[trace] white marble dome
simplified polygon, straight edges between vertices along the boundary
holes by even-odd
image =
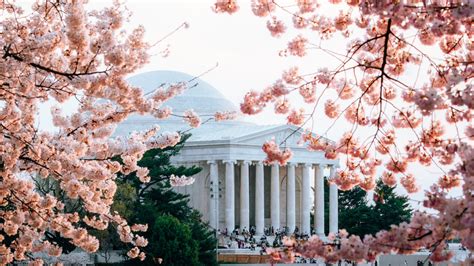
[[[213,114],[218,111],[237,111],[238,109],[215,88],[208,83],[200,79],[196,79],[190,83],[189,86],[197,85],[186,90],[181,94],[171,99],[164,104],[173,108],[174,112],[179,114],[190,108],[194,109],[200,115]],[[144,73],[131,77],[128,81],[133,85],[143,88],[145,94],[154,90],[162,84],[191,81],[194,77],[185,73],[174,71],[154,71]]]
[[[192,109],[205,120],[218,111],[234,111],[239,113],[239,109],[218,90],[206,82],[200,79],[196,79],[192,76],[181,72],[173,71],[151,71],[134,76],[128,79],[131,84],[142,88],[145,94],[152,91],[161,85],[166,84],[193,80],[189,85],[190,87],[181,94],[165,102],[162,106],[168,106],[172,108],[174,114],[180,115],[188,109]],[[180,117],[172,116],[168,119],[162,120],[157,119],[149,115],[132,115],[119,125],[116,130],[114,135],[126,135],[133,131],[141,131],[149,128],[158,123],[163,131],[182,131],[190,128]],[[255,125],[238,119],[231,121],[224,121],[218,122],[210,121],[198,128],[192,130],[192,140],[196,140],[209,137],[219,131],[231,131],[235,127],[243,128],[255,126]],[[219,139],[225,138],[226,134],[220,134]]]

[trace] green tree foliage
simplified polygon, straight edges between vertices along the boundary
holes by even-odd
[[[147,151],[138,165],[149,169],[150,182],[143,185],[134,174],[118,176],[118,186],[130,186],[134,188],[135,199],[132,203],[127,202],[128,209],[132,204],[133,215],[128,219],[134,223],[149,224],[149,231],[143,234],[149,241],[149,245],[143,249],[149,255],[143,263],[131,259],[130,264],[152,265],[157,263],[153,258],[162,258],[165,265],[217,265],[215,253],[216,242],[214,232],[210,231],[208,225],[202,222],[202,217],[200,213],[189,206],[189,196],[177,193],[173,190],[168,181],[171,174],[191,176],[202,170],[198,167],[173,166],[170,162],[171,157],[179,153],[189,135],[188,134],[178,145],[164,149],[155,149]],[[164,225],[163,229],[156,228],[160,225]]]
[[[152,261],[156,263],[157,258],[162,258],[165,265],[199,265],[199,245],[198,240],[194,239],[192,236],[191,230],[188,224],[182,222],[173,216],[167,215],[162,215],[157,217],[149,235],[150,245],[149,243],[148,251],[152,254],[154,258],[150,258],[146,261],[154,260]]]
[[[375,201],[374,211],[374,215],[379,215],[373,218],[384,222],[379,225],[379,230],[385,230],[390,229],[390,225],[394,224],[398,224],[402,222],[408,222],[410,219],[413,211],[408,201],[410,199],[406,196],[400,196],[395,193],[395,187],[390,187],[386,185],[379,179],[375,191],[379,199]]]
[[[402,222],[407,222],[411,218],[412,210],[408,202],[408,197],[395,194],[395,187],[386,186],[381,180],[378,180],[375,190],[376,199],[375,204],[369,207],[365,191],[358,187],[348,191],[339,191],[339,228],[345,228],[350,234],[354,234],[362,237],[367,234],[374,234],[381,230],[389,229],[392,224],[398,224]]]

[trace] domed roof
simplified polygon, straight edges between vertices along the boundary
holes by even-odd
[[[239,109],[220,92],[208,83],[200,79],[184,73],[175,71],[151,71],[134,76],[128,79],[129,83],[134,86],[141,87],[145,95],[164,84],[183,82],[189,82],[188,87],[183,93],[163,103],[163,106],[167,106],[172,108],[173,114],[180,115],[187,110],[192,109],[205,120],[216,112],[233,111],[239,113]],[[149,115],[131,115],[115,129],[115,135],[126,135],[134,131],[142,131],[148,129],[158,123],[163,131],[181,131],[189,129],[189,126],[185,123],[181,117],[172,116],[165,120],[160,120]],[[207,135],[222,130],[227,130],[233,127],[246,125],[251,126],[253,124],[238,120],[216,122],[210,121],[198,128],[191,130],[193,135],[191,139],[200,139],[199,135]]]
[[[208,83],[200,79],[184,73],[175,71],[153,71],[140,74],[132,77],[128,79],[129,83],[134,86],[141,87],[146,94],[158,88],[160,85],[181,82],[190,82],[188,88],[181,94],[165,102],[162,106],[168,106],[172,107],[174,113],[179,114],[189,109],[192,109],[200,115],[212,115],[218,111],[238,111],[234,104],[224,97],[225,96],[215,88]]]

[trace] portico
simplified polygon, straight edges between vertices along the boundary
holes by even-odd
[[[224,200],[218,200],[214,197],[209,197],[209,217],[210,225],[215,228],[231,230],[236,228],[247,229],[251,226],[255,226],[257,234],[262,234],[265,227],[276,229],[287,227],[289,232],[294,232],[297,226],[302,233],[311,234],[310,224],[311,198],[315,198],[314,225],[316,233],[320,236],[325,236],[324,227],[324,179],[323,172],[327,170],[334,175],[337,164],[314,164],[290,162],[286,165],[280,165],[274,164],[266,165],[261,161],[250,161],[246,160],[224,161],[213,160],[208,162],[212,166],[210,176],[214,177],[218,172],[217,168],[221,167],[225,168]],[[338,232],[337,187],[331,183],[329,193],[329,232]],[[223,203],[225,211],[224,215],[220,215],[221,221],[217,222],[215,218],[219,207]],[[316,180],[314,196],[309,195],[312,191],[310,180],[313,176]],[[241,203],[237,211],[234,199],[238,199]],[[270,190],[265,190],[265,182],[270,183]],[[240,178],[235,176],[239,173],[233,169],[240,167]],[[235,195],[236,186],[240,186],[239,195]],[[250,186],[254,186],[255,192],[250,195]],[[270,175],[265,176],[265,172],[270,173]],[[254,210],[250,216],[250,209]],[[269,206],[269,211],[264,208]],[[265,204],[268,200],[271,204]],[[279,204],[284,202],[283,206]]]
[[[177,190],[190,195],[192,205],[202,210],[203,215],[209,220],[211,226],[222,231],[231,231],[236,228],[245,229],[255,226],[256,234],[263,234],[264,229],[282,230],[287,228],[288,232],[294,232],[296,227],[300,233],[311,234],[313,228],[319,236],[325,236],[330,232],[338,232],[338,205],[337,186],[330,184],[329,192],[329,232],[324,231],[325,216],[324,211],[324,180],[335,174],[338,166],[338,160],[328,160],[320,153],[308,150],[297,143],[301,134],[296,127],[285,125],[280,125],[240,137],[195,143],[191,143],[184,148],[181,154],[172,160],[178,164],[193,164],[198,165],[204,169],[196,178],[195,184]],[[261,143],[273,136],[278,140],[285,138],[291,134],[286,140],[287,146],[292,148],[294,155],[286,165],[272,164],[266,164],[264,160],[265,156],[261,149]],[[194,187],[206,187],[200,192],[194,192]],[[310,224],[312,211],[314,215],[314,224]],[[207,201],[204,207],[204,197]],[[206,161],[199,160],[206,157]]]

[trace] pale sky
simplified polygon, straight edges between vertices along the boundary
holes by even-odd
[[[241,102],[245,93],[251,89],[260,90],[271,84],[281,76],[282,71],[297,65],[306,73],[313,72],[321,67],[332,67],[335,63],[333,59],[325,54],[312,51],[309,56],[303,58],[285,57],[279,57],[278,52],[286,47],[288,40],[296,35],[291,33],[280,39],[273,38],[265,27],[267,19],[254,16],[250,9],[250,0],[240,0],[240,11],[232,15],[224,14],[216,14],[211,10],[212,0],[130,0],[125,2],[126,7],[134,13],[125,27],[129,29],[142,24],[146,30],[146,39],[151,43],[158,41],[184,22],[188,22],[190,27],[177,32],[152,49],[151,53],[156,55],[152,57],[150,63],[142,68],[138,73],[155,70],[172,70],[184,72],[195,76],[213,67],[218,63],[218,67],[201,78],[222,92],[227,98],[237,105]],[[437,168],[427,168],[414,171],[422,187],[422,191],[410,197],[420,201],[423,197],[423,192],[441,174]],[[284,117],[278,117],[272,114],[273,107],[269,107],[267,112],[247,119],[257,123],[263,120],[267,124],[285,123]],[[329,120],[322,114],[322,107],[317,117],[313,122],[313,130],[321,135],[329,125]],[[326,136],[337,141],[342,132],[346,131],[350,125],[339,122]],[[341,37],[322,45],[343,51],[346,44]],[[112,1],[104,1],[90,0],[91,8],[99,8],[107,5]],[[158,54],[169,45],[170,53],[168,57],[164,58]],[[46,107],[40,114],[43,117],[49,117],[49,111]],[[404,189],[398,184],[399,193],[405,193]],[[460,195],[458,190],[455,194]]]
[[[142,69],[146,71],[161,69],[181,71],[193,75],[198,75],[218,63],[218,67],[201,78],[220,90],[229,99],[237,105],[241,102],[245,93],[251,89],[262,90],[280,77],[282,71],[297,65],[307,72],[312,72],[321,67],[328,67],[335,66],[336,62],[326,54],[315,51],[310,52],[309,56],[303,58],[287,57],[278,57],[278,52],[285,48],[289,39],[297,35],[291,33],[280,39],[272,38],[266,27],[267,19],[254,16],[250,8],[250,0],[240,0],[240,11],[232,15],[224,14],[215,14],[211,9],[213,1],[202,0],[192,1],[177,0],[151,1],[139,0],[141,1],[128,1],[126,5],[134,14],[131,19],[132,24],[140,24],[144,26],[147,32],[146,37],[151,42],[158,40],[185,21],[191,24],[189,28],[178,32],[154,49],[158,52],[169,44],[171,52],[167,59],[157,56],[153,57],[151,63]],[[416,175],[422,188],[420,192],[410,196],[416,200],[423,200],[424,191],[440,176],[439,168],[426,168],[412,169]],[[263,114],[246,118],[258,123],[285,123],[284,117],[273,115],[271,106]],[[318,115],[314,122],[313,130],[319,133],[323,133],[329,125],[329,120],[322,115]],[[328,137],[337,140],[341,132],[348,130],[350,125],[346,123],[340,123],[328,133]],[[322,46],[344,51],[346,43],[339,37],[335,41],[327,42]],[[398,192],[405,194],[405,190],[398,184]],[[418,203],[412,202],[414,207],[420,207]],[[459,195],[459,190],[453,194]]]

